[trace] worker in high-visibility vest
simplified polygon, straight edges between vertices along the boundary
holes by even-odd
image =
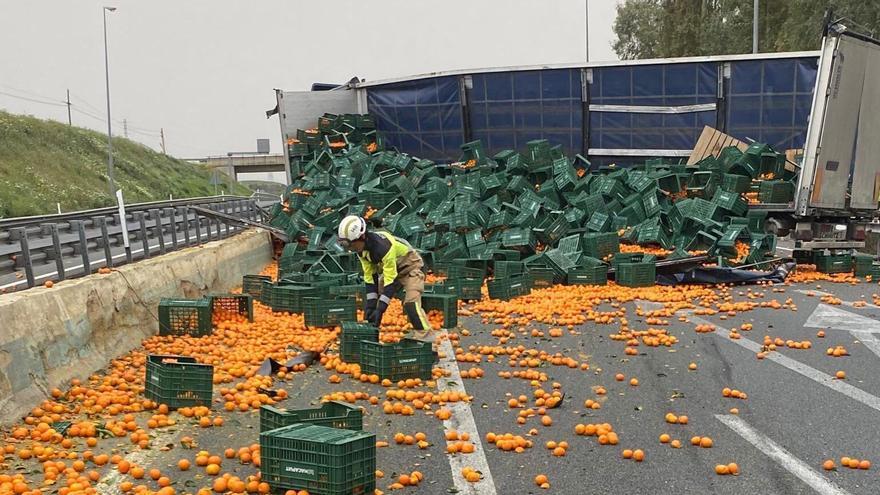
[[[405,292],[403,309],[418,337],[423,338],[430,327],[421,303],[421,297],[424,290],[425,276],[423,269],[424,263],[417,251],[406,241],[384,231],[368,231],[366,221],[359,216],[349,215],[342,220],[338,228],[338,244],[358,254],[363,270],[366,289],[366,297],[364,310],[366,320],[377,327],[381,324],[382,318],[392,298],[402,286]]]

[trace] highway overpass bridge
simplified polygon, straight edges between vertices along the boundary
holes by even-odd
[[[290,176],[289,165],[284,154],[231,153],[224,156],[214,156],[205,158],[193,159],[188,160],[188,161],[205,165],[212,169],[217,169],[223,172],[237,182],[237,173],[286,172],[287,184],[290,184]]]

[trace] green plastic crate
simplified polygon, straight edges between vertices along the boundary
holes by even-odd
[[[607,255],[619,252],[619,238],[616,232],[608,232],[606,233],[588,233],[583,235],[583,252],[589,256],[601,259],[605,258]]]
[[[608,265],[602,263],[592,266],[575,268],[569,271],[567,275],[567,283],[570,285],[606,285],[608,276]]]
[[[340,325],[345,321],[356,321],[356,302],[353,297],[332,299],[326,298],[306,298],[303,300],[304,318],[306,325],[319,327]]]
[[[525,264],[519,261],[506,261],[498,260],[494,261],[493,272],[494,279],[499,279],[508,277],[512,275],[521,275],[525,270]]]
[[[307,298],[319,298],[329,296],[329,288],[309,285],[275,285],[269,288],[269,296],[266,297],[267,288],[264,286],[264,298],[273,311],[283,311],[295,313],[304,312],[304,300]]]
[[[817,252],[814,256],[814,261],[819,272],[832,274],[849,272],[852,268],[852,259],[850,253],[832,254],[827,255]]]
[[[486,270],[485,267],[485,262],[482,261],[483,267],[468,266],[464,261],[454,260],[450,264],[447,271],[447,277],[454,279],[463,278],[477,278],[482,279],[485,275]]]
[[[738,193],[743,193],[748,192],[751,182],[751,178],[743,175],[729,174],[724,174],[722,179],[721,188],[726,191]]]
[[[587,229],[594,232],[607,232],[611,227],[611,215],[598,211],[594,211],[586,225]]]
[[[778,180],[765,180],[760,183],[758,198],[761,203],[788,203],[792,201],[794,197],[794,184],[788,181]]]
[[[238,315],[245,316],[251,322],[253,322],[253,302],[252,297],[248,294],[216,294],[209,296],[212,312],[212,317],[218,317],[222,318],[234,315]]]
[[[375,374],[384,379],[388,379],[394,382],[411,378],[419,378],[426,380],[431,379],[433,366],[437,359],[437,354],[432,351],[432,343],[413,339],[403,339],[396,343],[386,344],[365,340],[361,341],[360,358],[361,372],[365,374]]]
[[[490,299],[503,300],[509,300],[513,298],[529,294],[531,291],[530,278],[525,274],[519,274],[501,278],[496,278],[487,282],[487,285]]]
[[[244,275],[242,278],[242,289],[243,293],[250,294],[254,299],[260,300],[263,282],[264,281],[271,281],[271,277],[262,275]]]
[[[536,241],[531,231],[527,229],[520,229],[514,228],[505,231],[502,236],[502,245],[505,247],[527,247],[531,249],[534,249],[536,245]]]
[[[616,282],[620,285],[628,287],[645,287],[654,285],[656,277],[656,263],[653,261],[646,261],[630,263],[619,263],[616,268]]]
[[[366,292],[365,286],[361,283],[357,284],[345,285],[330,287],[329,289],[330,295],[340,297],[351,297],[355,298],[357,309],[363,309],[363,305],[365,300]]]
[[[855,254],[853,257],[853,261],[854,275],[861,277],[872,275],[874,268],[875,257],[867,254]]]
[[[267,482],[276,491],[295,490],[307,490],[311,495],[370,494],[374,492],[376,484],[375,480],[376,460],[375,434],[362,431],[355,431],[300,423],[260,433],[261,472],[263,481]]]
[[[482,289],[483,277],[478,278],[462,278],[448,279],[453,283],[457,284],[458,288],[458,293],[459,299],[463,301],[478,300],[482,298],[481,287]]]
[[[184,407],[205,406],[210,408],[212,404],[213,386],[213,365],[197,363],[193,357],[170,355],[149,355],[147,359],[144,394],[146,398],[157,403],[166,405],[173,410]]]
[[[369,340],[378,342],[379,336],[379,329],[370,324],[351,321],[346,321],[342,323],[342,330],[340,336],[340,356],[342,360],[348,363],[358,363],[360,358],[360,342],[363,340]]]
[[[170,299],[162,298],[158,306],[159,336],[179,336],[183,335],[200,336],[210,335],[212,331],[211,304],[208,299]]]
[[[555,285],[564,281],[564,276],[560,276],[551,268],[543,268],[531,267],[528,271],[529,284],[531,288],[546,288]]]
[[[422,307],[427,312],[433,310],[441,311],[444,317],[443,324],[443,328],[454,328],[458,326],[458,320],[457,316],[458,306],[458,294],[432,293],[423,293],[422,298]]]
[[[259,421],[261,433],[299,423],[342,429],[358,431],[363,430],[363,413],[361,407],[338,401],[329,401],[316,408],[288,410],[265,405],[260,408],[260,416]]]

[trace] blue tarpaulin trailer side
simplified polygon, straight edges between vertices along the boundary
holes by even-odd
[[[491,153],[510,148],[521,150],[530,139],[546,138],[569,154],[582,153],[598,164],[640,161],[649,156],[687,157],[705,124],[741,139],[755,139],[781,150],[803,147],[817,69],[818,52],[787,53],[701,57],[455,71],[353,85],[366,92],[367,110],[376,116],[378,129],[386,135],[389,144],[404,152],[439,161],[457,160],[461,143],[480,138]]]

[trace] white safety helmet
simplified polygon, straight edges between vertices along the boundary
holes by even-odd
[[[338,239],[346,241],[353,241],[358,239],[364,235],[366,231],[367,225],[364,219],[359,216],[353,215],[348,215],[340,223],[338,229]]]

